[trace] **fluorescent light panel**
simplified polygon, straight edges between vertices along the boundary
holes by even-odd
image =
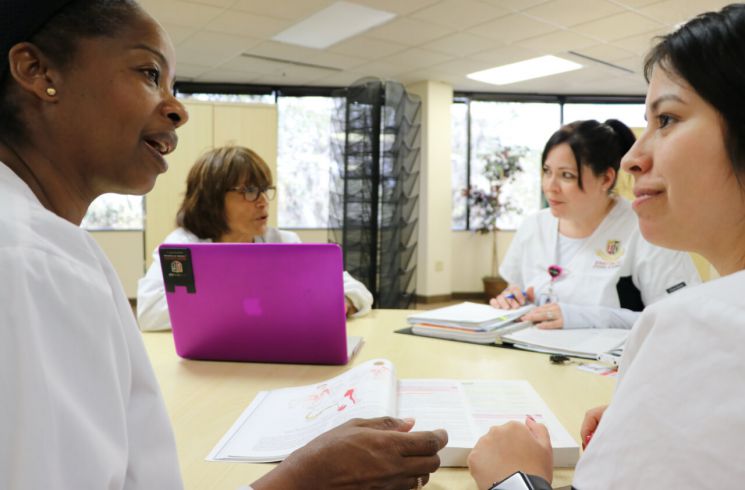
[[[322,49],[384,23],[394,18],[395,14],[343,1],[338,1],[274,36],[272,40],[313,48]]]
[[[548,55],[489,69],[468,74],[467,77],[474,80],[496,85],[504,85],[526,80],[533,79],[580,69],[583,65],[554,56]]]

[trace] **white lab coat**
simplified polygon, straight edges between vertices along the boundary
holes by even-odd
[[[65,490],[96,489],[182,489],[174,438],[159,389],[128,302],[114,270],[96,243],[86,232],[45,209],[24,182],[0,162],[0,358],[0,487],[4,490],[48,489]]]
[[[742,450],[745,439],[745,280],[745,270],[734,274],[691,288],[646,308],[630,335],[621,363],[617,388],[613,399],[576,470],[574,486],[582,490],[605,489],[736,489],[745,486],[745,467]]]
[[[616,198],[616,203],[592,235],[586,239],[573,258],[566,263],[560,263],[564,273],[554,282],[553,291],[561,307],[564,320],[564,328],[601,327],[631,328],[640,313],[621,308],[616,285],[622,277],[631,277],[634,286],[640,291],[642,302],[647,306],[679,289],[700,283],[700,278],[688,253],[659,248],[643,239],[638,228],[638,220],[629,203],[624,198]],[[533,286],[537,294],[546,293],[550,282],[548,267],[556,262],[556,252],[558,233],[558,220],[548,208],[526,218],[516,234],[500,268],[500,273],[507,282],[526,288]]]
[[[138,281],[137,312],[138,324],[143,331],[168,330],[171,326],[163,282],[158,251],[156,247],[152,256],[152,262],[145,276]],[[345,296],[350,300],[357,310],[353,317],[358,317],[366,314],[370,311],[373,301],[372,295],[362,283],[351,276],[348,272],[344,271],[343,276],[343,284]],[[255,240],[259,243],[301,243],[299,236],[292,232],[284,231],[273,228],[268,228],[265,234]],[[211,239],[202,239],[182,228],[177,228],[165,238],[164,243],[210,243]]]

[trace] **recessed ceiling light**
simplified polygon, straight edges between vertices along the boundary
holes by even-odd
[[[338,1],[276,35],[272,39],[281,42],[319,49],[323,49],[345,39],[363,32],[371,28],[382,24],[394,18],[396,14],[343,1]]]
[[[467,75],[468,78],[479,81],[496,85],[504,85],[526,80],[562,73],[579,69],[583,67],[583,65],[554,56],[548,55],[472,73]]]

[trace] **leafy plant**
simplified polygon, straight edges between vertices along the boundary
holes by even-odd
[[[472,217],[477,225],[473,230],[481,234],[492,234],[491,277],[498,277],[498,271],[497,265],[498,261],[497,239],[498,221],[503,213],[516,210],[515,206],[501,193],[503,187],[507,184],[513,182],[519,173],[523,171],[521,160],[526,154],[526,148],[520,147],[500,146],[496,151],[483,157],[485,163],[483,175],[488,182],[488,190],[471,187],[465,190],[465,194],[468,198]]]

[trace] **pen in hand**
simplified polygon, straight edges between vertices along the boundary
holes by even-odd
[[[506,299],[511,299],[515,300],[516,298],[516,296],[512,293],[510,293],[506,295],[505,296]],[[527,291],[521,290],[522,295],[527,298]]]

